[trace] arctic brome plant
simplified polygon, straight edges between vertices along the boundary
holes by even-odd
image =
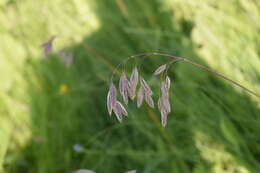
[[[169,57],[171,60],[155,69],[153,75],[156,76],[161,75],[160,88],[161,93],[156,103],[157,107],[161,114],[161,123],[164,128],[167,124],[167,118],[171,111],[169,96],[170,89],[171,85],[171,80],[167,73],[168,68],[173,64],[177,62],[185,62],[190,64],[198,68],[202,69],[227,81],[243,89],[256,97],[260,98],[260,96],[254,92],[238,83],[211,69],[207,67],[185,58],[175,56],[167,54],[159,53],[153,53],[146,53],[135,55],[129,57],[123,62],[117,66],[111,77],[109,90],[107,96],[107,107],[110,117],[113,111],[119,122],[122,122],[123,116],[127,116],[128,114],[125,108],[121,102],[117,98],[117,91],[116,86],[113,81],[114,76],[116,71],[121,65],[125,65],[130,59],[141,57],[146,58],[152,56],[158,56]],[[139,108],[143,103],[145,101],[151,108],[155,108],[155,105],[153,97],[153,92],[149,85],[146,81],[140,74],[137,67],[134,67],[129,80],[126,75],[125,72],[121,72],[118,86],[120,95],[121,95],[126,106],[129,98],[133,100],[136,98],[137,107]]]

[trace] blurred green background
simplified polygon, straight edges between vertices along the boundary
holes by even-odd
[[[210,67],[239,82],[257,93],[260,93],[260,5],[259,0],[106,0],[0,0],[0,172],[10,173],[69,173],[75,170],[85,168],[94,170],[99,173],[120,173],[134,169],[142,173],[258,173],[260,169],[260,108],[259,100],[231,84],[188,64],[180,63],[173,66],[168,73],[172,80],[171,97],[171,105],[173,112],[169,115],[167,128],[162,128],[160,124],[160,115],[158,110],[149,108],[145,105],[140,109],[136,109],[136,103],[132,102],[127,106],[129,116],[122,124],[118,123],[115,117],[109,118],[106,108],[107,83],[116,65],[129,56],[139,53],[155,51],[185,57]],[[49,39],[53,35],[58,36],[53,45],[55,50],[65,48],[66,53],[72,53],[74,58],[72,65],[68,68],[54,54],[44,59],[39,45]],[[167,58],[153,57],[143,63],[142,74],[157,92],[158,80],[151,79],[151,72],[163,63],[167,62]],[[135,62],[128,64],[125,70],[129,74]],[[75,151],[75,145],[82,151]]]

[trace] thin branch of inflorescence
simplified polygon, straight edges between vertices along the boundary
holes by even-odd
[[[228,78],[225,76],[207,67],[203,65],[196,63],[193,61],[186,58],[179,57],[168,54],[154,52],[150,52],[148,53],[144,53],[131,56],[128,58],[132,58],[142,56],[148,56],[146,57],[153,56],[159,56],[170,57],[174,59],[173,63],[181,61],[186,62],[201,69],[208,71],[208,72],[213,74],[233,84],[243,89],[253,95],[259,98],[260,98],[260,95],[252,91],[244,86],[233,80]]]

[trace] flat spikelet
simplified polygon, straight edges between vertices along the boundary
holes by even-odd
[[[163,127],[165,127],[167,123],[167,118],[168,114],[172,111],[171,110],[169,99],[170,80],[171,79],[167,76],[165,80],[166,81],[161,82],[161,85],[160,86],[162,95],[161,96],[158,100],[158,108],[161,114],[161,123]]]
[[[119,86],[119,90],[122,96],[125,103],[126,104],[128,104],[128,83],[129,83],[125,74],[126,73],[122,73],[122,75],[120,77]]]
[[[135,97],[136,93],[136,89],[138,82],[139,75],[138,77],[138,71],[136,67],[135,67],[132,72],[129,83],[128,84],[128,91],[129,97],[133,100]]]
[[[122,122],[122,115],[123,115],[127,116],[128,114],[126,110],[123,106],[119,101],[117,101],[115,107],[113,107],[113,110],[119,122]]]
[[[141,77],[140,82],[141,80],[141,84],[145,91],[145,93],[147,93],[151,95],[152,95],[152,90],[151,89],[145,80]]]
[[[144,91],[143,87],[140,87],[137,94],[137,106],[138,108],[142,105],[144,97]]]
[[[111,116],[113,108],[115,107],[116,103],[116,89],[114,84],[112,82],[110,85],[109,91],[107,95],[107,108],[110,116]]]
[[[166,70],[166,64],[159,66],[155,71],[153,74],[154,75],[158,75],[162,73],[162,72]]]

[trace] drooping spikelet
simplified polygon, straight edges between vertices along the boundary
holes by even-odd
[[[135,98],[136,92],[136,88],[138,83],[138,79],[139,77],[137,68],[135,67],[132,72],[129,83],[128,84],[128,91],[129,97],[133,100]]]
[[[142,105],[144,97],[144,90],[142,86],[141,86],[138,91],[137,96],[137,106],[138,108]]]
[[[126,104],[128,104],[128,83],[129,83],[125,74],[126,73],[122,73],[120,77],[119,86],[119,90],[122,96],[125,103]]]
[[[147,83],[142,77],[141,79],[141,85],[144,91],[144,98],[146,102],[150,107],[154,108],[154,103],[152,97],[152,95],[153,93],[151,89]]]
[[[165,69],[166,71],[166,64],[159,66],[155,71],[153,74],[154,75],[158,75],[164,71]]]
[[[119,122],[122,122],[122,115],[123,115],[127,116],[128,114],[126,110],[123,106],[119,101],[117,101],[115,107],[113,107],[113,110]]]
[[[116,89],[114,84],[112,82],[110,85],[109,91],[107,97],[107,108],[110,116],[111,116],[113,108],[115,107],[116,103]]]
[[[169,99],[170,80],[171,79],[167,76],[165,80],[166,81],[161,82],[161,87],[160,85],[162,95],[161,96],[158,100],[158,108],[161,114],[161,120],[162,126],[164,126],[165,127],[167,123],[167,118],[168,114],[172,111],[171,110]]]

